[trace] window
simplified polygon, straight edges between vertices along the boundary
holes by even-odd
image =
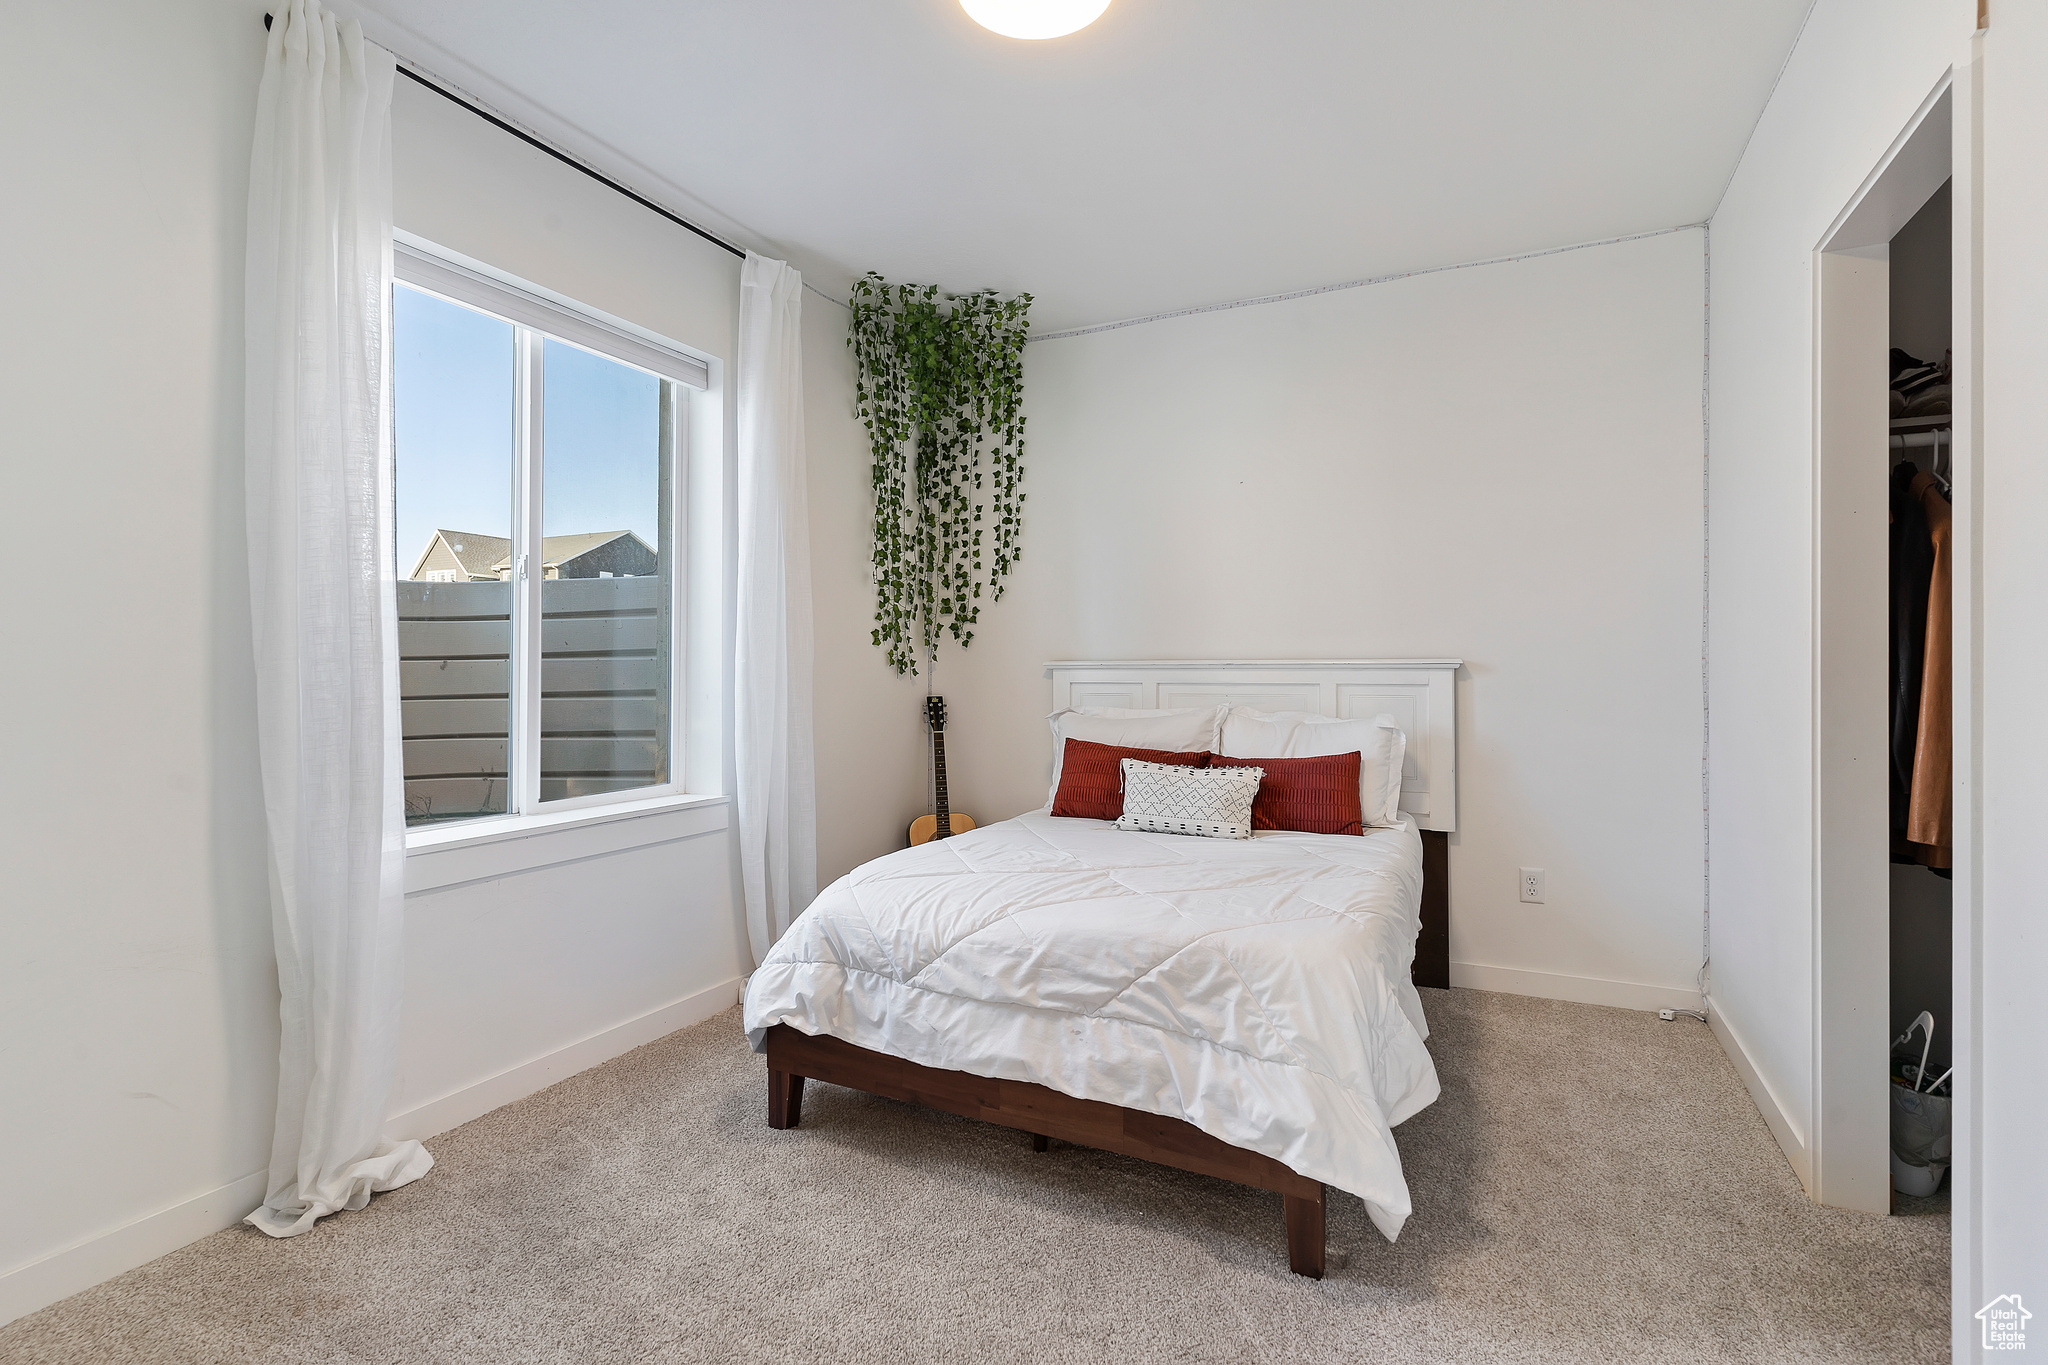
[[[401,244],[394,300],[393,385],[397,586],[407,822],[411,828],[676,792],[677,771],[679,497],[688,396],[707,382],[706,365],[678,349],[546,294]]]

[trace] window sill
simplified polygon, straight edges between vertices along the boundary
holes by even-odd
[[[728,828],[728,796],[672,795],[640,800],[483,821],[408,834],[405,891],[411,895],[581,859],[713,833]]]

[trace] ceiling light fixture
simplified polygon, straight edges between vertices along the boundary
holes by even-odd
[[[1110,0],[961,0],[962,7],[978,24],[999,34],[1017,39],[1040,40],[1061,37],[1084,28],[1096,20],[1108,7]]]

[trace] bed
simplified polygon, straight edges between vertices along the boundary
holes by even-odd
[[[1232,704],[1342,716],[1395,715],[1409,739],[1397,825],[1354,836],[1273,832],[1240,841],[1125,831],[1106,821],[1058,818],[1043,810],[873,860],[828,887],[780,940],[747,984],[745,1018],[750,1042],[767,1056],[770,1126],[797,1126],[806,1077],[1022,1129],[1041,1151],[1054,1139],[1116,1151],[1281,1194],[1292,1270],[1316,1278],[1323,1274],[1325,1186],[1358,1194],[1381,1233],[1393,1239],[1411,1210],[1392,1129],[1438,1096],[1418,985],[1448,986],[1447,846],[1454,809],[1453,661],[1076,663],[1051,665],[1055,707]]]

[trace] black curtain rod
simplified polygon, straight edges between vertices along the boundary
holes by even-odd
[[[415,72],[403,65],[398,65],[398,72],[496,127],[547,154],[621,195],[743,260],[747,251],[728,242],[512,124],[451,90]],[[263,21],[266,31],[272,27],[273,15],[266,13]]]

